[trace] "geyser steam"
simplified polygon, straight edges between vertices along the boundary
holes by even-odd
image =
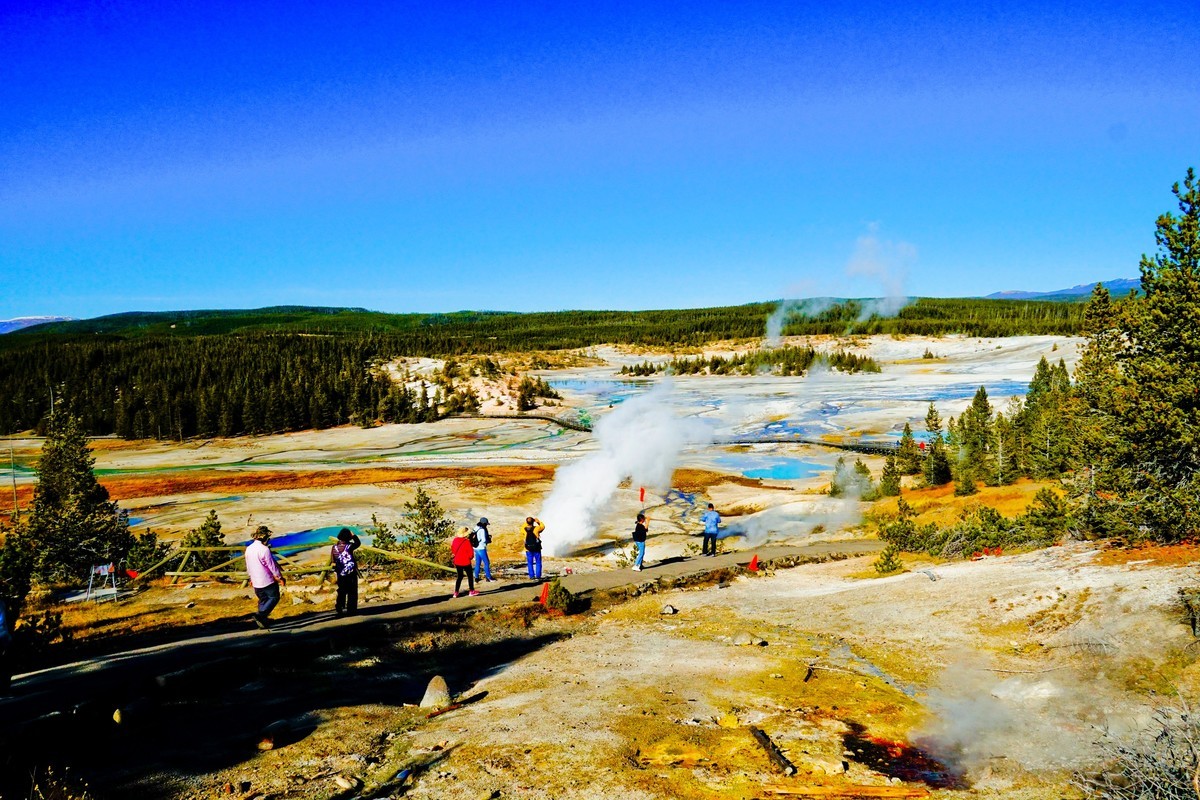
[[[623,403],[597,423],[594,430],[601,449],[558,471],[552,490],[539,516],[546,525],[543,541],[544,552],[550,556],[566,554],[575,546],[594,538],[599,514],[605,509],[623,480],[630,479],[634,485],[653,490],[667,489],[682,450],[686,445],[706,443],[712,439],[708,426],[697,419],[677,416],[668,401],[671,390],[670,379],[665,379],[648,392]]]

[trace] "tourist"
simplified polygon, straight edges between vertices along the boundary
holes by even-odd
[[[252,616],[258,628],[268,629],[268,617],[279,602],[281,588],[287,585],[273,554],[268,545],[272,533],[266,525],[260,525],[253,534],[253,539],[245,551],[245,563],[250,582],[258,599],[258,611]]]
[[[472,576],[472,564],[473,550],[470,540],[471,530],[463,526],[451,542],[451,551],[453,564],[456,569],[456,577],[455,590],[451,598],[459,597],[463,576],[467,578],[470,597],[480,594],[474,587],[474,580]]]
[[[542,543],[540,537],[545,528],[544,524],[536,518],[531,516],[526,518],[524,529],[528,576],[532,579],[542,579]]]
[[[340,617],[346,614],[354,615],[357,609],[358,589],[358,571],[354,551],[362,545],[358,536],[348,528],[342,528],[337,535],[338,542],[331,547],[330,563],[334,570],[337,584],[337,593],[335,607],[335,616]]]
[[[636,519],[635,526],[632,536],[636,549],[636,557],[632,569],[637,572],[642,570],[646,547],[646,543],[648,532],[647,521],[644,513],[638,512]]]
[[[702,550],[702,556],[717,556],[717,542],[721,517],[715,510],[713,504],[709,503],[706,511],[701,518],[704,528]]]
[[[490,569],[490,560],[487,548],[491,541],[491,536],[488,530],[489,520],[485,517],[481,517],[472,533],[471,540],[474,549],[475,565],[474,577],[476,582],[480,582],[481,570],[487,582],[492,582],[493,578]]]

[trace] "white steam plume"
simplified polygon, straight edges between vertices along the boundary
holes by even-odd
[[[870,223],[867,234],[858,238],[853,254],[845,269],[846,275],[851,278],[865,277],[875,280],[883,290],[883,296],[865,302],[858,321],[865,320],[871,316],[890,317],[898,313],[910,301],[904,290],[908,267],[916,258],[916,248],[905,241],[896,242],[881,240],[877,237],[878,223]]]
[[[866,234],[857,239],[851,256],[844,268],[844,280],[840,282],[841,293],[847,296],[858,296],[865,277],[879,286],[882,296],[864,300],[858,321],[863,321],[874,315],[881,317],[895,316],[910,300],[904,289],[909,265],[916,260],[917,250],[912,244],[902,241],[881,240],[878,236],[878,223],[870,223]],[[799,312],[812,318],[835,304],[835,300],[828,296],[806,300],[784,299],[768,319],[766,329],[766,344],[774,348],[781,343],[783,329],[790,317]],[[839,287],[833,285],[836,280],[823,283],[831,293],[838,293]]]
[[[623,480],[631,479],[634,485],[656,492],[667,489],[682,450],[687,444],[701,444],[711,441],[711,428],[700,420],[678,416],[669,402],[671,382],[665,378],[646,394],[628,400],[597,422],[594,429],[601,449],[559,470],[550,495],[544,503],[540,517],[546,526],[542,542],[547,555],[564,555],[577,545],[591,540],[596,532],[598,515],[605,509]]]

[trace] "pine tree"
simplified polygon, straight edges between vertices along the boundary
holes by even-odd
[[[66,412],[58,411],[47,417],[47,435],[37,467],[38,484],[35,488],[29,524],[29,538],[36,550],[35,573],[43,580],[56,582],[86,579],[92,566],[123,560],[133,543],[126,512],[119,510],[116,503],[109,500],[109,493],[97,480],[93,472],[94,462],[78,418]]]
[[[885,465],[882,473],[879,485],[879,494],[885,497],[894,496],[898,496],[901,491],[900,473],[897,467],[897,459],[895,454],[888,454],[885,461]]]
[[[404,504],[405,517],[398,527],[405,534],[404,543],[429,554],[425,557],[431,557],[436,551],[451,536],[454,527],[452,521],[447,518],[441,505],[426,492],[423,487],[418,487],[413,500]]]
[[[1150,527],[1159,539],[1174,540],[1200,535],[1200,307],[1200,184],[1193,169],[1188,169],[1182,190],[1178,183],[1172,188],[1181,214],[1164,213],[1156,222],[1157,255],[1141,259],[1141,283],[1145,296],[1127,301],[1117,319],[1122,345],[1116,354],[1122,376],[1111,396],[1099,399],[1116,423],[1108,433],[1118,436],[1123,444],[1113,448],[1114,484],[1127,501],[1137,504],[1142,523]],[[1095,336],[1098,352],[1103,349],[1104,338]]]
[[[180,544],[182,548],[195,548],[222,547],[226,544],[221,529],[221,524],[215,510],[211,510],[199,527],[191,530],[182,537]],[[203,551],[194,553],[189,563],[201,570],[208,569],[221,563],[230,560],[233,554],[220,551]]]
[[[906,421],[897,451],[897,466],[901,474],[910,475],[916,474],[922,471],[924,456],[913,435],[911,425]]]
[[[934,403],[930,402],[925,419],[926,429],[931,436],[938,437],[942,436],[942,421]]]

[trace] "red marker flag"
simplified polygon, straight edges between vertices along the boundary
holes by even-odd
[[[643,486],[639,491],[639,502],[640,502],[644,503],[645,495],[645,490]]]

